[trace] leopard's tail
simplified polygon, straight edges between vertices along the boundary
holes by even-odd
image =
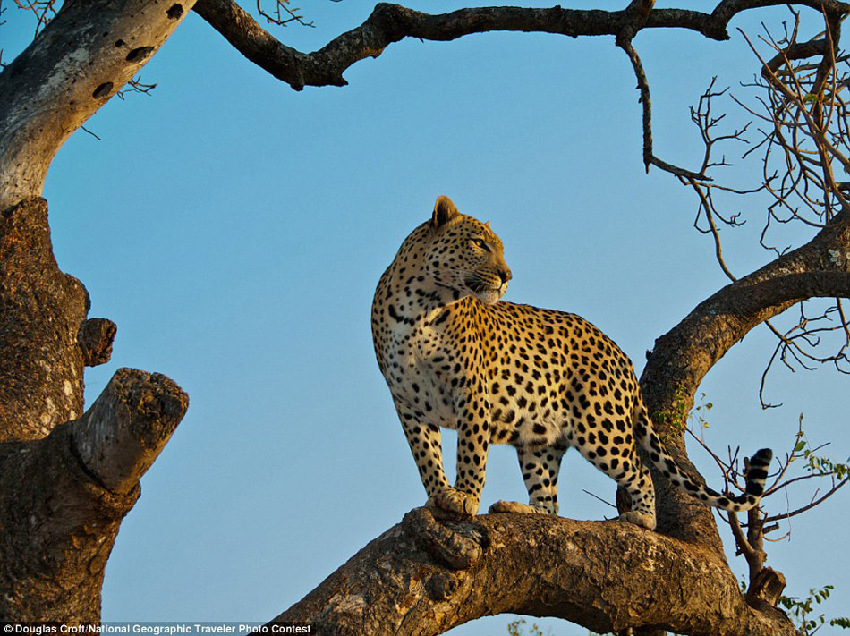
[[[759,450],[750,458],[745,476],[746,484],[744,493],[739,495],[722,495],[709,487],[696,482],[687,475],[669,454],[656,433],[643,401],[639,399],[635,409],[634,426],[635,436],[658,470],[672,483],[706,504],[725,510],[736,512],[746,511],[756,506],[759,502],[763,493],[769,465],[773,454],[771,450],[766,448]]]

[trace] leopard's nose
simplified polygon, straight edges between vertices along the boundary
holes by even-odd
[[[505,284],[510,280],[512,279],[512,273],[510,269],[506,269],[506,270],[500,272],[499,274],[503,284]]]

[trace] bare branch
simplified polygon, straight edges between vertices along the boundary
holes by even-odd
[[[614,509],[617,510],[617,505],[613,504],[601,497],[585,489],[582,489],[582,492],[596,499],[605,505]]]
[[[129,80],[122,89],[116,92],[116,96],[121,99],[125,99],[125,96],[129,93],[136,93],[150,96],[153,90],[157,87],[157,83],[147,84],[142,82],[140,76]]]
[[[293,22],[297,22],[303,26],[314,27],[314,23],[310,21],[305,20],[298,7],[291,7],[288,0],[274,0],[274,4],[273,13],[269,13],[263,9],[262,0],[257,0],[256,5],[258,14],[265,18],[267,22],[281,26],[285,26]]]
[[[13,0],[17,7],[24,10],[32,13],[36,19],[35,35],[37,35],[50,21],[56,14],[56,4],[57,0]]]
[[[819,505],[832,496],[850,480],[850,477],[846,477],[821,496],[813,500],[808,504],[793,511],[776,515],[769,516],[764,523],[773,523],[790,518],[805,512]]]
[[[378,4],[369,17],[362,25],[337,37],[320,50],[310,54],[305,54],[282,44],[262,28],[248,13],[232,0],[202,0],[194,7],[197,12],[250,60],[299,91],[305,86],[346,85],[342,73],[351,65],[367,57],[378,57],[388,45],[407,37],[441,41],[452,40],[469,34],[496,30],[539,31],[573,36],[614,34],[618,32],[625,16],[624,12],[578,11],[557,8],[547,9],[525,9],[513,7],[495,7],[475,9],[464,9],[447,14],[433,15],[418,12],[396,5]]]
[[[28,621],[99,622],[100,595],[106,562],[122,520],[139,496],[139,479],[155,459],[184,414],[188,401],[181,389],[165,377],[126,369],[118,371],[91,410],[79,420],[58,426],[48,437],[26,442],[0,443],[0,511],[4,541],[0,543],[0,561],[3,565],[4,594],[0,598],[0,620]]]
[[[0,210],[41,195],[48,168],[55,154],[67,138],[138,72],[179,24],[195,0],[157,5],[149,0],[131,0],[117,5],[106,0],[91,0],[86,2],[66,2],[47,27],[60,37],[38,37],[0,75]],[[67,42],[71,42],[86,55],[69,56]]]
[[[346,85],[342,75],[347,68],[364,58],[379,56],[387,46],[406,37],[443,41],[456,39],[470,34],[498,30],[554,33],[572,37],[627,34],[636,25],[636,17],[643,19],[644,28],[680,28],[694,30],[709,38],[728,39],[727,24],[737,14],[750,8],[785,4],[777,0],[750,0],[722,1],[711,14],[676,9],[647,10],[651,2],[636,0],[623,11],[579,10],[564,9],[558,6],[548,9],[509,7],[489,7],[464,9],[450,13],[433,15],[414,11],[398,5],[378,4],[367,20],[360,26],[341,35],[316,52],[305,54],[282,44],[262,28],[248,13],[232,0],[202,0],[195,5],[195,10],[247,58],[298,91],[305,86]],[[850,5],[832,0],[804,0],[802,4],[835,13],[847,13]]]
[[[680,178],[697,181],[711,181],[704,173],[696,173],[668,163],[655,156],[653,152],[651,112],[651,97],[649,84],[643,68],[641,60],[630,39],[618,38],[618,46],[625,51],[631,62],[641,96],[639,100],[642,106],[643,158],[645,167],[648,173],[651,164]]]

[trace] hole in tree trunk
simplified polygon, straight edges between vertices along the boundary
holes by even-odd
[[[114,84],[111,82],[105,82],[96,88],[92,95],[93,98],[98,99],[106,96],[112,91]]]
[[[154,50],[154,47],[139,47],[130,51],[126,58],[127,61],[133,63],[139,63],[151,55]]]

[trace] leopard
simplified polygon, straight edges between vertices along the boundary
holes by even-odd
[[[428,497],[426,505],[452,515],[476,515],[479,510],[490,444],[509,444],[515,448],[530,503],[499,501],[491,506],[490,512],[559,514],[557,495],[558,475],[565,451],[572,447],[598,469],[610,476],[629,496],[631,508],[615,518],[653,531],[656,527],[655,492],[648,468],[638,455],[638,446],[665,478],[703,504],[740,513],[759,504],[773,452],[761,448],[748,461],[743,494],[721,494],[692,477],[674,460],[655,430],[629,358],[608,336],[579,315],[501,300],[513,275],[505,260],[503,243],[488,223],[460,213],[450,197],[439,196],[430,218],[410,232],[377,284],[371,310],[371,325],[376,356]],[[456,479],[450,486],[442,459],[441,428],[457,430]]]

